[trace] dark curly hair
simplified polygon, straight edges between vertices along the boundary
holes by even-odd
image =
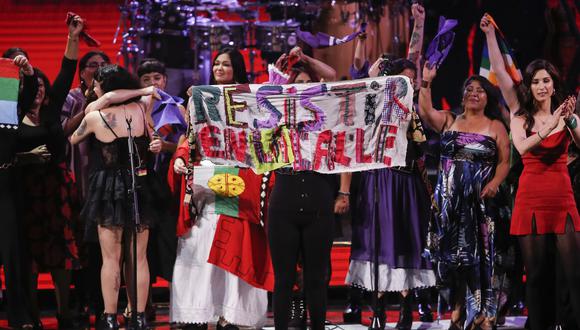
[[[107,66],[100,67],[95,74],[94,79],[99,82],[101,89],[104,93],[115,90],[122,89],[140,89],[140,84],[136,77],[120,66],[116,65],[105,65]],[[138,101],[141,97],[135,97],[124,102],[121,104],[126,104]]]
[[[515,115],[524,117],[525,121],[524,128],[529,136],[535,123],[533,116],[538,110],[533,96],[531,92],[531,83],[536,73],[541,70],[546,70],[553,82],[554,89],[554,93],[551,97],[551,113],[553,113],[556,109],[564,100],[564,87],[557,68],[552,64],[546,60],[542,59],[538,59],[531,62],[526,68],[523,79],[522,97],[523,103],[518,110]]]

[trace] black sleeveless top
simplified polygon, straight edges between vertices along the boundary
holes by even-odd
[[[103,121],[110,131],[115,135],[116,139],[111,142],[103,142],[92,137],[90,158],[91,168],[89,172],[89,183],[86,201],[80,216],[86,221],[86,233],[88,238],[96,238],[96,226],[113,227],[124,227],[131,228],[135,224],[133,214],[133,195],[131,191],[132,184],[128,137],[118,137],[101,114]],[[150,155],[148,151],[149,140],[146,134],[133,139],[136,186],[140,217],[140,223],[137,230],[143,230],[153,225],[159,217],[160,211],[166,207],[160,195],[159,181],[154,176],[153,169],[147,166]]]

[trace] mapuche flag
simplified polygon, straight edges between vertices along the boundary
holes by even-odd
[[[2,58],[0,61],[0,128],[14,129],[18,129],[18,118],[17,109],[19,85],[19,68],[15,65],[11,59],[6,59]]]
[[[507,43],[503,34],[494,20],[489,14],[485,14],[488,18],[491,24],[494,26],[498,45],[502,56],[505,68],[512,80],[517,86],[522,80],[522,75],[516,64],[515,59],[510,48]],[[489,80],[493,84],[497,86],[498,84],[496,75],[493,70],[489,56],[489,51],[486,43],[485,42],[483,49],[482,57],[479,74]]]

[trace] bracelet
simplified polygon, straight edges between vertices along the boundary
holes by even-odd
[[[542,137],[540,133],[540,131],[537,132],[538,138],[539,136],[541,140],[544,140],[545,137]]]
[[[74,41],[79,41],[79,40],[78,36],[77,38],[72,38],[69,34],[68,38],[69,40]]]
[[[577,126],[577,121],[575,116],[572,116],[569,118],[564,119],[564,121],[567,127],[571,129],[575,129]]]
[[[350,192],[338,191],[338,193],[339,195],[350,196]]]
[[[422,80],[421,83],[420,87],[423,88],[430,88],[431,82],[431,81]]]

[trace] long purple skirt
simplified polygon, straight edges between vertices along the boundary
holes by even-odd
[[[370,290],[372,286],[373,268],[375,245],[374,235],[375,231],[374,222],[377,217],[380,227],[379,272],[379,290],[384,291],[395,291],[435,285],[435,278],[428,260],[422,257],[427,233],[428,219],[430,208],[429,198],[423,182],[418,172],[410,172],[388,169],[381,169],[361,173],[360,192],[357,203],[357,214],[353,221],[353,230],[351,252],[351,263],[347,279],[348,283]],[[378,192],[378,214],[375,218],[375,188]]]

